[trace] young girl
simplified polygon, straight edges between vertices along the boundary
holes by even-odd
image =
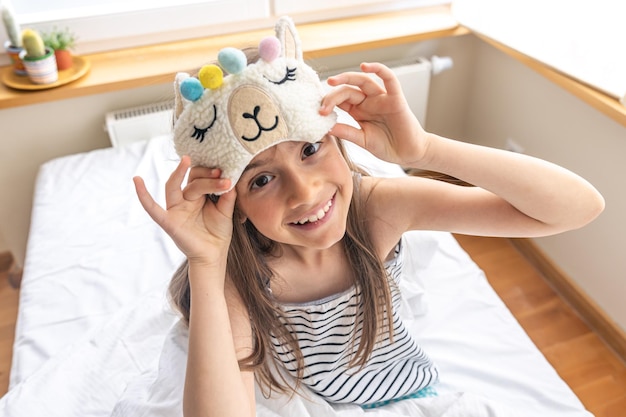
[[[148,193],[140,177],[135,179],[137,194],[147,213],[168,233],[188,259],[171,282],[171,294],[189,326],[189,347],[183,405],[185,415],[255,416],[254,377],[265,388],[290,392],[302,384],[330,402],[376,407],[387,402],[428,395],[435,391],[438,374],[435,365],[406,331],[396,311],[399,294],[396,283],[402,247],[399,243],[405,231],[423,229],[492,236],[537,237],[582,227],[603,211],[604,200],[588,182],[561,167],[527,156],[455,141],[425,131],[411,112],[392,70],[379,63],[363,63],[360,72],[343,73],[327,80],[335,88],[320,100],[309,101],[305,93],[279,95],[309,74],[298,52],[284,64],[261,44],[261,61],[248,67],[225,59],[219,61],[232,74],[221,80],[213,67],[200,71],[201,88],[195,80],[185,87],[186,76],[179,77],[177,87],[185,98],[177,100],[175,135],[181,162],[166,184],[166,208],[160,207]],[[381,159],[405,167],[444,173],[474,185],[468,188],[416,177],[379,178],[363,175],[348,161],[339,138],[355,143]],[[335,106],[348,112],[360,128],[338,123],[331,116]],[[222,149],[225,145],[214,141],[208,152],[206,146],[216,125],[219,139],[245,148]],[[252,67],[264,76],[255,88],[244,91],[254,76],[242,75]],[[279,107],[274,118],[264,116],[268,100]],[[295,123],[288,111],[312,123]],[[288,52],[290,44],[281,34],[281,47]],[[260,102],[248,111],[232,109]],[[374,74],[384,82],[377,84],[369,74]],[[237,85],[227,87],[227,78]]]

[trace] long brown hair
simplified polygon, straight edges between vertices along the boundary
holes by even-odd
[[[293,392],[297,387],[291,387],[280,372],[271,371],[276,365],[270,356],[273,348],[271,336],[276,337],[291,353],[297,364],[297,385],[304,373],[303,356],[296,339],[288,324],[281,320],[282,311],[267,288],[274,275],[265,260],[276,255],[276,243],[263,236],[249,220],[242,222],[233,220],[233,235],[227,259],[227,276],[235,285],[243,302],[248,307],[253,339],[253,353],[239,362],[242,369],[252,369],[264,392],[269,392],[273,389],[283,392]],[[362,195],[359,175],[365,175],[347,157],[340,140],[335,139],[353,172],[357,173],[354,177],[354,191],[348,213],[346,232],[343,238],[344,249],[354,274],[354,283],[361,291],[359,302],[363,317],[362,327],[356,328],[353,337],[362,330],[360,342],[348,366],[363,367],[380,337],[388,332],[392,338],[391,313],[391,293],[387,274],[382,259],[378,256],[369,233],[368,220],[364,214],[367,196]],[[169,297],[188,325],[191,301],[187,262],[185,261],[174,275],[169,286]],[[234,219],[240,218],[236,207]]]

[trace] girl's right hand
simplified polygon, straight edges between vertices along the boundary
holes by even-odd
[[[214,265],[225,262],[232,235],[232,222],[236,193],[234,189],[220,196],[217,202],[213,202],[207,195],[222,192],[230,187],[230,180],[220,178],[220,170],[201,167],[190,168],[191,163],[189,156],[183,156],[179,164],[166,183],[166,208],[164,209],[155,201],[147,190],[143,179],[137,176],[133,179],[138,197],[144,209],[157,224],[169,235],[191,263]],[[187,186],[181,188],[187,171],[189,171]]]
[[[382,160],[408,167],[418,167],[427,152],[429,136],[412,112],[402,91],[400,82],[391,69],[381,63],[362,63],[360,67],[363,72],[346,72],[328,78],[327,83],[334,87],[323,99],[319,114],[327,115],[336,107],[345,111],[358,123],[359,129],[345,123],[337,123],[330,132],[340,138],[348,140],[367,150]],[[381,79],[384,85],[379,84],[372,76]]]

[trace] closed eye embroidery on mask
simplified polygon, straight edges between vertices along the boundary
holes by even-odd
[[[279,85],[280,85],[288,81],[296,81],[296,73],[297,67],[292,68],[286,67],[286,73],[282,80],[276,81],[274,81],[264,76],[268,81],[274,84]]]
[[[209,125],[205,128],[198,128],[198,127],[194,125],[194,131],[192,135],[190,136],[197,140],[201,143],[204,141],[207,131],[214,125],[216,120],[217,120],[217,109],[215,105],[213,105],[213,109],[214,113],[213,119]]]

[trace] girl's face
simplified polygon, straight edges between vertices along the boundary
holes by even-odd
[[[341,240],[346,230],[346,221],[353,190],[352,174],[334,138],[328,136],[316,143],[289,141],[278,144],[262,152],[253,159],[244,172],[236,186],[239,208],[245,217],[251,221],[260,233],[278,243],[317,249],[326,249]]]

